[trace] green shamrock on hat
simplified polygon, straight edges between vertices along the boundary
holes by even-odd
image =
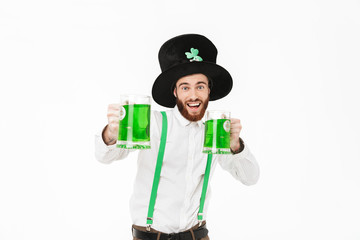
[[[197,49],[192,48],[191,47],[190,52],[185,52],[186,55],[189,60],[190,58],[190,62],[195,61],[203,61],[203,59],[199,56],[197,56],[199,52],[199,50]]]

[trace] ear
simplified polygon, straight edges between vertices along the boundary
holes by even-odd
[[[177,88],[175,86],[173,93],[175,97],[176,99],[177,97],[176,90]]]

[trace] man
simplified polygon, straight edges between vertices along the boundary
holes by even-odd
[[[149,202],[159,149],[162,130],[162,113],[152,110],[150,131],[151,137],[151,149],[139,151],[137,175],[135,180],[134,191],[130,201],[130,210],[133,222],[133,234],[134,240],[158,239],[209,240],[205,222],[199,221],[198,213],[206,220],[206,215],[210,192],[210,187],[205,199],[204,213],[199,213],[200,201],[204,179],[204,173],[207,166],[207,155],[202,153],[204,133],[204,125],[202,120],[209,101],[220,99],[228,94],[232,87],[232,79],[229,73],[216,63],[217,50],[211,41],[203,36],[195,34],[186,34],[171,39],[164,43],[159,52],[159,59],[162,72],[154,83],[152,91],[153,98],[159,105],[174,108],[166,112],[168,129],[160,179],[153,216],[150,225],[148,216]],[[254,157],[240,136],[242,127],[240,119],[231,119],[230,138],[231,154],[219,155],[213,155],[211,164],[210,179],[218,163],[235,178],[247,186],[257,183],[259,176],[259,167]],[[120,149],[115,146],[118,132],[120,104],[111,104],[108,108],[108,124],[101,133],[96,136],[96,156],[99,161],[106,163],[125,158],[132,150]]]

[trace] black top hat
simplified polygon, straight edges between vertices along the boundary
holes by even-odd
[[[186,34],[172,38],[163,44],[159,51],[159,61],[162,72],[157,78],[153,84],[152,93],[153,99],[159,104],[166,107],[174,107],[176,104],[176,99],[173,94],[173,90],[177,81],[182,77],[197,73],[202,73],[208,77],[211,85],[210,100],[216,100],[224,97],[232,90],[232,78],[228,71],[222,67],[216,64],[217,50],[214,44],[204,36],[196,34]]]

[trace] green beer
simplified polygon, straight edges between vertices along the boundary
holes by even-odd
[[[126,104],[121,106],[120,112],[119,131],[118,136],[117,147],[121,148],[134,149],[150,149],[150,117],[151,111],[150,104]]]
[[[204,146],[203,153],[222,154],[230,154],[230,119],[225,118],[224,114],[220,119],[211,119],[211,118],[205,122],[205,133]],[[208,113],[208,115],[212,114],[213,113]],[[218,117],[213,117],[216,118]]]

